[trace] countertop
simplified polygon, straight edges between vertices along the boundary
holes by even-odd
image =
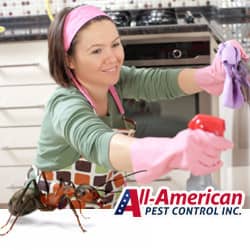
[[[209,18],[208,21],[211,32],[217,39],[220,42],[232,39],[235,39],[240,42],[246,51],[247,54],[250,54],[250,17],[238,17],[228,18],[222,17],[224,18]]]
[[[0,34],[0,42],[22,41],[31,40],[40,40],[47,39],[47,33],[50,22],[47,16],[43,15],[44,16],[38,16],[18,17],[4,18],[0,18],[0,25],[4,27],[5,27],[5,31],[1,33]]]
[[[128,214],[114,216],[112,210],[84,210],[84,215],[90,218],[81,220],[88,232],[83,233],[79,228],[75,218],[71,210],[66,209],[64,210],[56,210],[52,212],[45,212],[37,211],[20,219],[9,234],[0,238],[0,243],[1,249],[20,249],[31,250],[58,249],[62,250],[77,249],[110,249],[125,249],[150,249],[165,250],[171,247],[175,249],[199,249],[210,250],[214,248],[219,249],[245,249],[249,242],[248,230],[250,219],[250,212],[245,211],[241,216],[162,216],[149,216],[141,218],[135,218]],[[2,209],[0,212],[0,224],[4,223],[8,216],[8,211]]]
[[[49,19],[45,14],[40,16],[17,17],[7,18],[0,18],[0,25],[5,27],[5,31],[0,34],[0,42],[18,41],[31,40],[40,40],[47,39],[47,34],[50,23]],[[118,27],[119,32],[121,36],[124,35],[142,34],[159,33],[166,33],[187,32],[191,32],[208,31],[209,28],[204,17],[205,22],[203,22],[197,18],[198,23],[190,24],[185,24],[183,21],[182,25],[164,25],[136,27]]]
[[[244,49],[250,49],[249,33],[250,27],[250,17],[246,17],[245,10],[241,8],[223,9],[217,9],[211,6],[203,7],[189,7],[176,9],[176,13],[184,13],[187,9],[192,11],[194,13],[202,13],[207,20],[207,24],[202,24],[182,25],[182,27],[174,25],[169,25],[166,27],[155,27],[153,26],[141,29],[130,27],[132,28],[118,28],[121,35],[131,35],[135,33],[145,34],[152,33],[191,32],[197,32],[206,30],[211,32],[216,37],[218,41],[223,41],[231,39],[236,39],[243,43]],[[20,41],[29,40],[38,40],[47,39],[47,32],[50,22],[46,15],[42,15],[40,16],[12,17],[8,18],[0,18],[0,25],[5,26],[7,31],[0,33],[0,42]]]

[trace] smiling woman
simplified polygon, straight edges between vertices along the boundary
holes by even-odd
[[[73,191],[90,186],[97,191],[100,199],[89,200],[84,207],[113,208],[120,193],[126,182],[125,170],[133,173],[138,183],[149,183],[176,168],[187,170],[196,175],[204,175],[214,172],[223,165],[220,159],[221,152],[232,147],[232,143],[222,137],[200,130],[185,129],[173,138],[134,138],[135,123],[125,117],[122,102],[123,98],[141,99],[147,101],[154,101],[171,99],[201,91],[201,87],[196,78],[198,69],[177,69],[143,68],[127,67],[123,66],[124,52],[117,29],[110,17],[95,6],[84,5],[73,8],[66,8],[56,15],[49,29],[48,35],[49,63],[50,74],[59,86],[52,95],[47,103],[41,129],[36,158],[34,163],[33,170],[29,172],[29,179],[38,184],[39,191],[49,197],[55,191],[59,184],[72,185]],[[211,89],[223,87],[223,71],[207,67],[206,74]],[[16,193],[10,203],[11,211],[17,211],[16,206],[20,200],[25,199],[27,187],[23,192]],[[71,198],[82,206],[80,200],[84,197],[78,197],[74,191],[72,197],[67,194],[57,197],[61,201],[67,200],[71,208],[75,207]],[[213,69],[213,75],[209,74]]]

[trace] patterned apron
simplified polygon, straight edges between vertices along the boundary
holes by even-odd
[[[113,169],[107,169],[106,167],[98,165],[94,163],[89,162],[82,157],[70,166],[56,171],[44,171],[42,176],[40,171],[34,166],[32,170],[36,173],[38,186],[40,190],[45,193],[50,192],[48,193],[54,192],[60,182],[65,182],[74,184],[76,188],[80,185],[88,185],[95,188],[99,194],[102,198],[101,202],[89,203],[84,204],[84,208],[113,208],[118,198],[120,193],[125,185],[126,185],[125,172],[118,171]],[[134,136],[135,130],[135,124],[133,120],[126,119],[124,115],[124,111],[121,102],[117,93],[113,85],[109,90],[118,110],[119,110],[119,115],[116,114],[117,117],[113,117],[112,119],[117,120],[121,119],[124,127],[113,129],[119,132],[130,136]],[[74,197],[72,202],[75,208],[79,208],[79,201],[78,203]],[[85,92],[80,90],[83,95],[89,100],[88,96]]]

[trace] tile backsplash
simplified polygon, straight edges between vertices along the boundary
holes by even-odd
[[[73,6],[85,3],[95,5],[100,7],[105,10],[125,9],[144,8],[171,7],[182,6],[192,6],[213,5],[217,5],[223,7],[229,7],[244,6],[246,0],[182,0],[87,0],[89,1],[81,0],[49,0],[53,14],[57,12],[64,7],[69,6]],[[22,16],[33,15],[42,15],[46,14],[45,5],[45,0],[31,0],[27,1],[19,0],[0,0],[0,17]]]

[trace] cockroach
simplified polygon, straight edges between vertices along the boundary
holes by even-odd
[[[49,185],[47,181],[46,176],[43,171],[40,176],[42,176],[45,181],[46,193],[41,192],[37,183],[36,180],[33,179],[28,182],[25,187],[17,191],[12,197],[8,204],[8,208],[10,215],[7,221],[1,228],[2,229],[10,225],[8,229],[4,233],[0,233],[0,236],[3,236],[7,234],[11,231],[19,217],[23,216],[32,212],[38,209],[42,211],[52,211],[56,209],[64,209],[68,204],[74,214],[76,218],[81,231],[86,232],[86,231],[80,221],[79,216],[76,210],[76,207],[80,209],[80,214],[82,214],[81,209],[85,207],[86,203],[92,203],[97,204],[101,209],[104,204],[104,197],[100,195],[99,191],[107,192],[107,190],[101,190],[89,185],[78,185],[77,187],[71,182],[65,182],[61,180],[60,182],[54,185],[53,192],[49,192]],[[124,176],[125,177],[139,173],[144,171],[145,170],[134,172]],[[15,217],[11,224],[10,222],[13,216]],[[120,192],[122,191],[113,191],[110,193]],[[74,198],[76,203],[72,202],[72,198]],[[109,180],[106,184],[115,180]],[[75,206],[77,202],[78,206]]]

